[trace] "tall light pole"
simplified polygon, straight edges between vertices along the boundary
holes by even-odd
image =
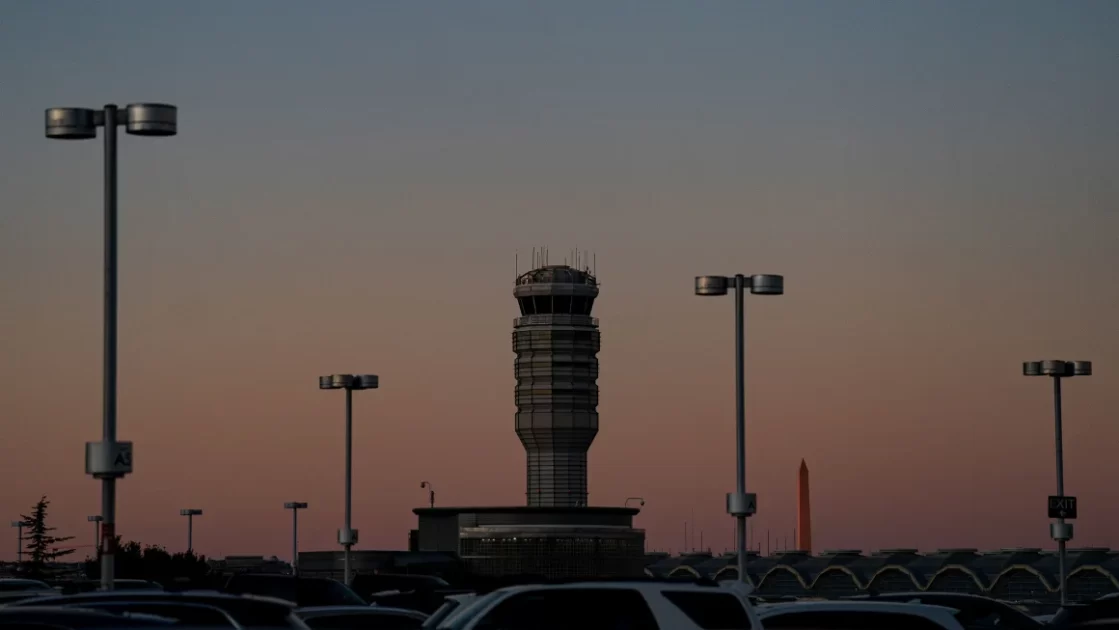
[[[298,510],[308,508],[308,503],[304,502],[288,502],[284,504],[284,508],[292,511],[293,518],[292,523],[292,571],[293,575],[298,575]]]
[[[1088,361],[1045,360],[1023,363],[1023,375],[1028,376],[1046,376],[1051,378],[1053,382],[1057,495],[1049,497],[1048,504],[1049,518],[1056,518],[1056,522],[1050,524],[1050,536],[1058,543],[1060,596],[1061,606],[1066,605],[1066,584],[1067,576],[1066,543],[1073,538],[1073,525],[1066,522],[1066,518],[1072,519],[1076,518],[1076,498],[1064,496],[1061,379],[1077,376],[1090,376],[1092,372],[1092,364]]]
[[[92,515],[87,517],[87,521],[93,523],[94,533],[94,545],[95,551],[98,547],[98,542],[100,539],[100,525],[103,520],[103,517],[99,515]]]
[[[627,507],[630,501],[637,501],[640,507],[644,507],[645,503],[644,499],[640,497],[629,497],[624,501],[624,506]]]
[[[126,133],[142,136],[171,136],[177,134],[177,107],[165,104],[140,103],[127,105],[123,110],[112,104],[106,105],[100,110],[81,108],[53,108],[45,110],[45,135],[49,139],[80,140],[96,138],[98,127],[104,127],[104,263],[103,334],[103,398],[102,441],[86,443],[86,473],[102,481],[101,580],[102,590],[112,590],[114,581],[115,525],[115,498],[116,480],[132,472],[132,443],[116,441],[117,382],[117,127],[124,126]]]
[[[429,504],[431,508],[435,508],[435,493],[433,485],[427,481],[421,481],[421,489],[428,489],[429,493]]]
[[[22,554],[23,550],[22,541],[22,529],[24,525],[24,521],[20,520],[18,521],[11,521],[11,527],[18,529],[17,530],[17,571],[22,565]]]
[[[720,276],[696,276],[695,281],[695,294],[701,296],[725,296],[732,287],[735,291],[736,393],[736,492],[727,494],[727,512],[736,519],[736,540],[739,581],[747,582],[746,518],[756,513],[756,494],[746,494],[745,466],[744,361],[744,300],[746,291],[758,295],[782,295],[784,291],[784,277],[779,275],[748,275],[738,274],[732,277]]]
[[[375,375],[334,374],[320,377],[318,386],[323,390],[345,389],[346,412],[345,417],[345,504],[344,527],[338,533],[338,543],[344,547],[344,584],[351,585],[350,559],[351,548],[358,542],[358,531],[351,528],[352,451],[352,392],[356,390],[377,389],[379,385],[379,378]]]
[[[193,535],[193,517],[203,515],[203,509],[180,509],[180,516],[186,516],[188,524],[187,537],[187,553],[189,554],[193,552],[193,543],[192,539]]]

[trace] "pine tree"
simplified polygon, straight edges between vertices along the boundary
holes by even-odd
[[[22,539],[25,543],[25,549],[29,558],[24,567],[25,571],[31,575],[40,576],[45,574],[47,564],[74,552],[74,548],[59,548],[58,544],[71,540],[73,536],[63,537],[56,537],[50,533],[57,528],[46,526],[47,510],[51,502],[43,495],[34,507],[31,516],[22,515],[24,535]]]

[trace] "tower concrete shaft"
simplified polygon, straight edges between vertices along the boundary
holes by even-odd
[[[796,548],[801,551],[812,552],[812,544],[811,503],[810,501],[809,470],[803,458],[798,471],[797,498],[797,511]]]
[[[546,265],[519,275],[514,292],[522,314],[514,322],[513,349],[516,354],[515,367],[516,431],[526,450],[527,462],[527,505],[532,506],[586,507],[588,495],[587,453],[598,431],[598,352],[600,348],[598,321],[590,315],[599,291],[596,278],[589,272],[564,265]]]

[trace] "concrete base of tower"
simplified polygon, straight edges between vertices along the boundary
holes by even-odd
[[[487,577],[518,576],[548,579],[575,578],[640,577],[644,575],[645,531],[633,527],[633,517],[639,513],[639,509],[624,507],[477,507],[419,508],[412,511],[418,516],[417,547],[422,552],[457,552],[470,574]]]

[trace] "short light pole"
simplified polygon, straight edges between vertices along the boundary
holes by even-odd
[[[745,464],[745,418],[744,409],[745,401],[744,384],[744,300],[746,291],[758,295],[782,295],[784,291],[784,277],[779,275],[750,275],[738,274],[732,277],[720,276],[696,276],[695,281],[695,294],[701,296],[725,296],[732,287],[736,293],[735,297],[736,403],[736,492],[727,494],[727,512],[736,519],[736,540],[739,581],[747,582],[746,518],[756,513],[756,495],[746,493]]]
[[[308,503],[304,502],[288,502],[284,504],[284,508],[292,511],[292,571],[293,575],[298,575],[298,512],[299,510],[308,508]]]
[[[431,508],[435,508],[435,493],[433,485],[427,481],[421,481],[421,489],[428,489],[429,493],[429,504]]]
[[[629,503],[632,501],[638,502],[639,506],[642,507],[645,505],[644,499],[640,497],[628,497],[624,503],[624,507],[628,507]]]
[[[203,515],[203,509],[180,509],[180,516],[186,516],[188,524],[187,535],[187,553],[189,554],[193,553],[193,517]]]
[[[98,547],[98,542],[100,539],[100,525],[103,520],[103,516],[98,515],[87,516],[87,521],[93,523],[94,535],[94,545],[95,551]]]
[[[1063,607],[1066,603],[1067,560],[1066,543],[1073,538],[1073,525],[1066,522],[1066,517],[1075,518],[1075,497],[1065,497],[1064,490],[1063,467],[1062,404],[1061,379],[1077,376],[1091,376],[1093,364],[1089,361],[1046,360],[1023,363],[1023,375],[1028,376],[1048,376],[1053,382],[1057,495],[1049,498],[1049,518],[1056,518],[1056,522],[1050,524],[1050,532],[1052,539],[1058,542],[1060,601]]]
[[[344,547],[344,584],[351,585],[350,557],[352,546],[358,542],[358,531],[351,528],[352,484],[352,392],[358,390],[377,389],[379,385],[379,377],[371,374],[360,375],[346,374],[335,374],[319,377],[319,387],[324,390],[345,389],[345,494],[344,527],[338,533],[338,543]]]
[[[100,126],[104,128],[104,277],[103,312],[103,395],[102,441],[86,443],[86,473],[102,481],[101,574],[102,590],[112,590],[114,582],[115,524],[115,500],[116,480],[132,472],[132,443],[116,441],[117,389],[117,146],[117,128],[123,126],[127,134],[143,136],[171,136],[177,134],[177,107],[168,104],[136,103],[119,110],[115,104],[106,105],[100,110],[81,108],[53,108],[45,110],[45,135],[51,139],[74,140],[94,139]]]
[[[11,527],[18,529],[17,530],[17,571],[22,565],[22,555],[23,549],[22,540],[22,529],[24,525],[24,521],[11,521]]]

